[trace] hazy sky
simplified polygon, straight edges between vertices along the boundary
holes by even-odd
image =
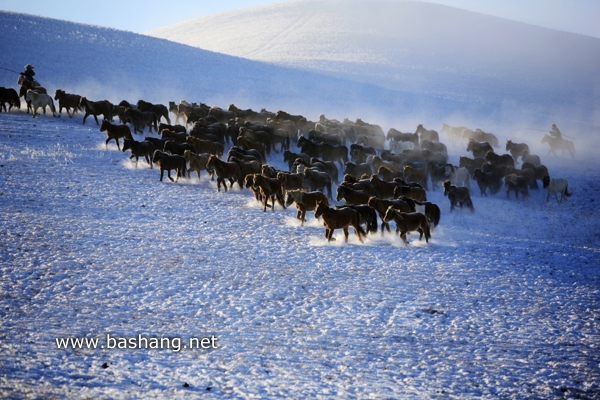
[[[256,5],[267,4],[282,1],[264,0],[136,0],[105,0],[93,3],[81,0],[0,0],[0,10],[20,12],[36,15],[130,31],[139,33],[205,15]],[[429,0],[432,2],[460,8],[555,29],[583,34],[600,38],[600,0]]]

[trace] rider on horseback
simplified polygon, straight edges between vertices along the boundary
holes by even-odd
[[[34,81],[33,77],[35,74],[35,72],[33,70],[34,67],[32,65],[28,64],[24,67],[25,69],[25,71],[20,73],[21,77],[22,76],[27,80],[33,83]]]
[[[560,131],[557,127],[556,124],[552,124],[552,130],[549,132],[551,136],[557,139],[562,140],[562,135]]]

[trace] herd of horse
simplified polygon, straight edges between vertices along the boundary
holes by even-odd
[[[169,107],[140,100],[134,105],[124,100],[116,106],[108,100],[91,101],[85,97],[56,89],[54,99],[42,88],[22,84],[19,91],[9,88],[0,88],[1,110],[21,109],[20,97],[27,103],[27,112],[37,117],[48,108],[56,118],[65,110],[70,119],[78,112],[83,113],[82,125],[90,115],[107,137],[105,145],[114,140],[119,150],[129,150],[136,163],[142,157],[152,169],[154,164],[159,168],[161,182],[165,173],[173,183],[182,178],[191,179],[191,173],[205,171],[217,182],[217,189],[226,191],[237,184],[241,190],[250,189],[265,211],[269,208],[274,211],[277,203],[284,209],[294,204],[302,226],[309,211],[324,222],[326,240],[331,241],[335,230],[342,229],[346,242],[352,226],[360,242],[368,235],[379,231],[377,221],[381,220],[381,234],[390,230],[389,222],[394,221],[397,233],[406,245],[408,232],[416,232],[428,243],[441,215],[439,206],[427,200],[427,192],[436,190],[440,184],[450,204],[450,212],[464,207],[475,212],[470,190],[471,181],[476,181],[482,197],[495,194],[505,186],[507,199],[513,191],[516,198],[529,196],[529,190],[538,188],[537,181],[541,180],[548,193],[547,200],[553,194],[559,204],[570,195],[565,179],[551,179],[539,156],[531,155],[528,144],[506,141],[505,154],[498,154],[499,142],[495,134],[443,124],[442,129],[453,146],[462,141],[473,157],[460,157],[459,165],[449,164],[447,146],[441,142],[438,132],[419,124],[414,133],[404,133],[392,128],[385,134],[379,125],[357,121],[328,119],[322,114],[317,122],[285,112],[242,110],[231,104],[228,109],[183,101],[169,103]],[[548,154],[561,150],[575,156],[573,142],[546,135],[541,141],[551,146]],[[289,170],[277,170],[267,163],[278,152]],[[161,137],[147,136],[139,142],[132,134],[144,134],[144,129]],[[336,201],[344,204],[332,207],[334,184],[336,188]],[[175,117],[173,126],[169,114]]]

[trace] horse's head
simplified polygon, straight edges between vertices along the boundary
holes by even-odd
[[[472,139],[469,139],[468,142],[467,148],[466,150],[467,152],[472,151],[474,147],[476,142]]]
[[[550,182],[550,177],[547,175],[542,178],[543,188],[547,188],[549,186]]]
[[[315,212],[315,218],[319,219],[324,213],[327,209],[328,207],[325,203],[321,201],[317,201],[317,206]]]
[[[301,191],[299,190],[288,190],[287,193],[286,197],[285,202],[286,207],[288,207],[296,201],[296,202],[300,202],[299,199],[301,195]]]
[[[132,148],[132,144],[133,140],[134,139],[124,138],[124,142],[122,151],[125,152],[127,150]]]
[[[386,212],[383,218],[384,221],[387,222],[391,221],[398,213],[397,212],[394,208],[394,207],[390,205],[386,211]]]
[[[445,180],[442,184],[444,191],[444,196],[448,196],[448,193],[450,193],[452,185],[450,180]]]
[[[337,200],[338,202],[342,200],[346,194],[346,189],[343,187],[345,186],[339,186],[337,190],[336,202]]]

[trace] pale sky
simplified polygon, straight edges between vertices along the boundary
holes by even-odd
[[[93,3],[82,0],[0,0],[0,10],[19,12],[75,22],[95,25],[140,33],[205,15],[251,6],[280,2],[271,0],[137,0],[105,0]],[[428,1],[541,26],[600,38],[600,0],[430,0]]]

